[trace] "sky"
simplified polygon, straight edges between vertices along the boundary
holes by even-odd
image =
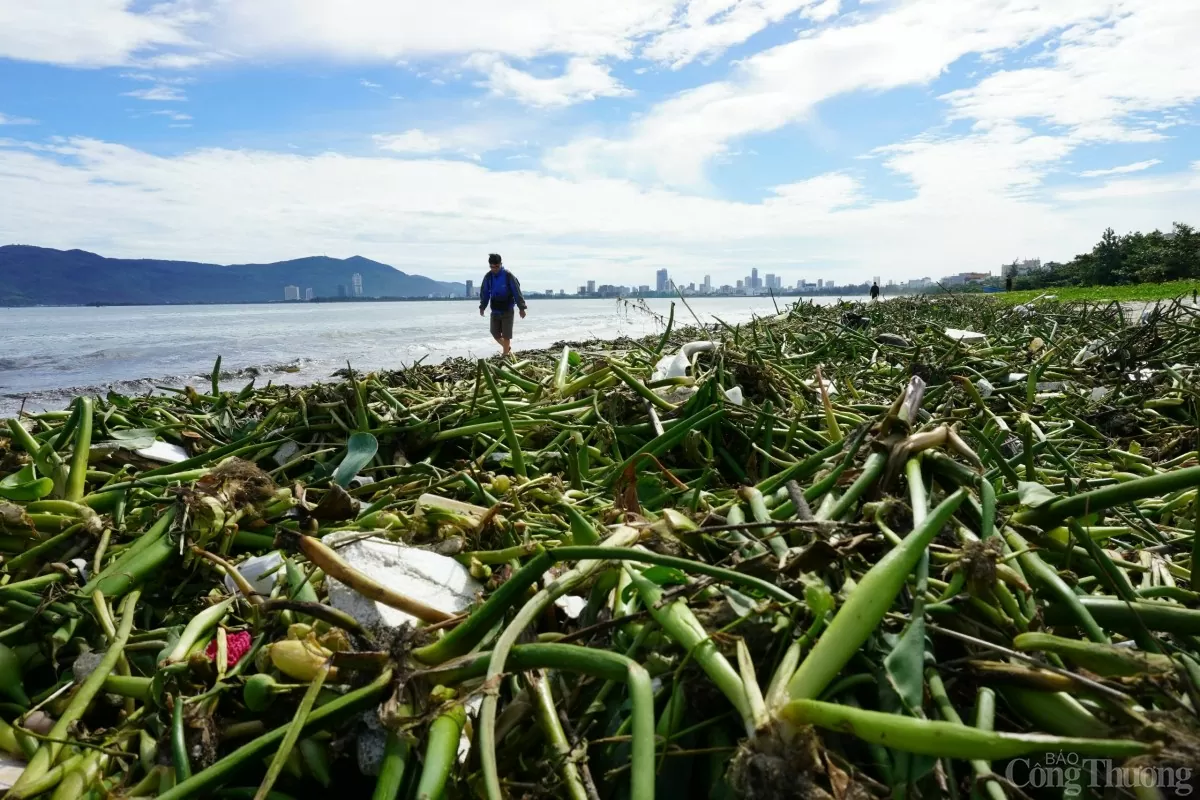
[[[0,242],[89,250],[108,256],[251,264],[314,255],[366,257],[443,280],[480,279],[489,252],[499,252],[528,289],[572,289],[585,282],[654,286],[654,270],[665,267],[678,282],[732,283],[754,268],[794,281],[935,278],[961,271],[994,271],[1015,259],[1063,260],[1090,249],[1103,231],[1168,229],[1174,221],[1200,224],[1200,57],[1200,2],[1191,0],[476,0],[0,0]]]

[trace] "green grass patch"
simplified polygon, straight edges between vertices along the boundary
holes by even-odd
[[[1044,295],[1054,295],[1059,302],[1150,301],[1171,299],[1183,296],[1190,297],[1194,289],[1200,288],[1200,281],[1177,281],[1157,284],[1152,283],[1114,286],[1067,287],[1036,290],[1027,290],[993,294],[992,297],[1005,304],[1018,304],[1028,302]]]

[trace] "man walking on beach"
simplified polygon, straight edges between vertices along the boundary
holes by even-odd
[[[514,275],[503,267],[500,255],[493,253],[488,256],[489,271],[482,280],[480,291],[480,315],[482,316],[490,301],[491,309],[491,318],[490,329],[494,339],[502,346],[504,355],[510,354],[514,319],[514,306],[518,307],[521,318],[526,318],[526,304],[522,294],[519,282]]]
[[[877,282],[873,282],[873,283],[870,289],[870,296],[871,300],[877,300],[880,292],[880,290]]]

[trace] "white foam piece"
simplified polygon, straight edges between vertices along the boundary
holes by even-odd
[[[187,451],[182,447],[173,443],[166,442],[159,440],[149,447],[136,450],[136,454],[147,459],[169,464],[178,463],[190,457]]]
[[[984,334],[972,331],[951,328],[947,328],[944,333],[948,338],[965,343],[976,343],[985,341],[986,337]]]
[[[397,592],[448,614],[458,614],[468,609],[484,587],[470,575],[468,569],[450,557],[377,538],[360,538],[362,534],[353,530],[331,533],[323,539],[324,543],[337,549],[340,556],[355,569],[381,584]],[[419,623],[411,615],[365,597],[332,577],[327,577],[330,605],[349,614],[366,628],[396,628],[406,623]],[[340,542],[348,542],[345,546],[337,547]]]
[[[283,557],[279,551],[273,551],[266,554],[249,558],[237,565],[238,572],[249,582],[256,593],[268,596],[276,583],[284,578]],[[223,582],[230,594],[237,594],[239,590],[231,577],[226,575]]]

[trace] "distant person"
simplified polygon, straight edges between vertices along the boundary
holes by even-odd
[[[877,282],[873,282],[873,283],[870,289],[870,297],[873,301],[878,299],[880,293],[880,289]]]
[[[1013,285],[1013,279],[1011,275],[1006,277],[1005,288],[1006,292],[1011,292]]]
[[[494,338],[502,346],[504,356],[511,352],[514,318],[514,306],[518,307],[521,318],[525,318],[527,306],[522,294],[519,282],[515,276],[504,268],[500,255],[492,253],[488,256],[489,271],[482,280],[480,290],[480,315],[482,316],[490,302],[491,308],[490,331]]]

